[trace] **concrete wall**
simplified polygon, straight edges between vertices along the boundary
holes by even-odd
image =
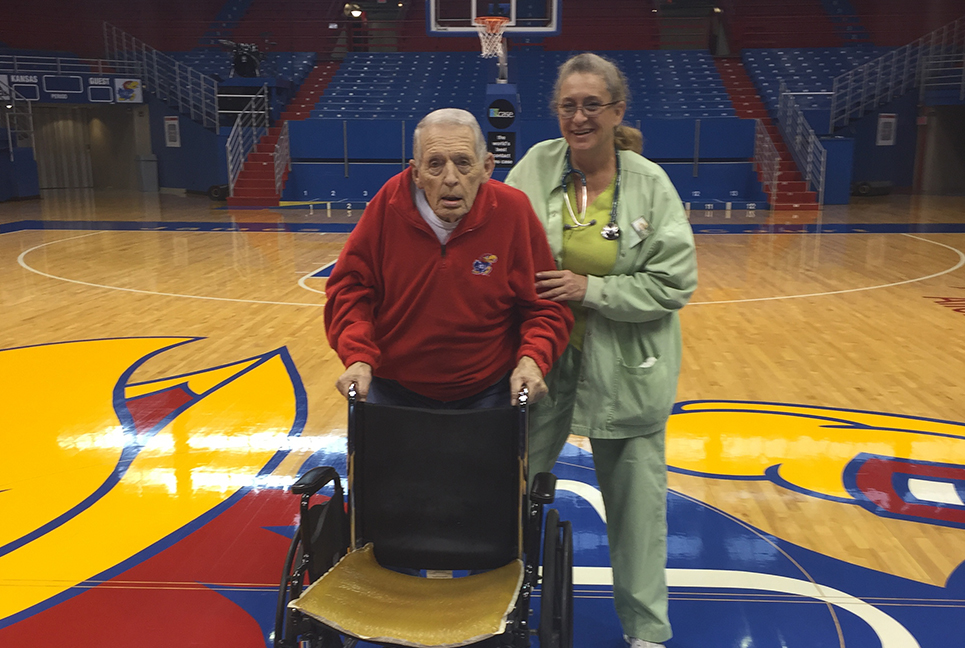
[[[921,182],[920,191],[927,194],[958,195],[965,195],[965,106],[934,106],[927,109],[926,114],[927,119],[925,141],[922,156]]]
[[[147,96],[150,112],[150,128],[153,151],[157,158],[159,186],[163,188],[174,188],[204,192],[213,185],[228,184],[225,148],[228,128],[222,134],[216,133],[191,120],[152,96]],[[164,115],[178,115],[180,130],[181,147],[167,147],[164,135]]]
[[[137,188],[137,178],[135,162],[136,151],[133,114],[136,109],[130,106],[116,105],[91,106],[89,127],[90,131],[90,157],[95,189],[117,189],[132,190]]]
[[[894,187],[910,189],[913,184],[915,159],[917,143],[917,92],[911,92],[835,132],[836,136],[854,138],[854,151],[853,182],[867,182],[890,181]],[[896,113],[896,143],[891,146],[880,146],[876,144],[878,124],[879,113]]]

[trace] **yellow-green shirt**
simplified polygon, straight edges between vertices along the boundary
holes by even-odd
[[[616,261],[619,247],[617,240],[605,240],[601,233],[604,226],[609,222],[615,184],[615,178],[610,184],[588,207],[583,222],[597,221],[594,225],[563,230],[562,268],[581,275],[604,276],[610,274]],[[580,302],[568,302],[574,314],[574,325],[570,337],[570,344],[581,351],[586,326],[587,310]],[[579,216],[578,210],[582,207],[582,189],[577,199],[575,184],[579,183],[574,174],[572,182],[568,183],[567,190],[573,210]],[[564,224],[574,225],[575,222],[564,203],[562,210]]]

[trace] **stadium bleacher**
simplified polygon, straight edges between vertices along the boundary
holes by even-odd
[[[268,52],[263,54],[260,68],[260,77],[278,77],[290,80],[296,86],[301,84],[315,66],[317,55],[313,52]],[[231,75],[232,61],[232,54],[222,49],[208,47],[204,48],[196,48],[186,52],[170,52],[169,55],[176,60],[205,74],[226,79]]]
[[[831,47],[844,45],[845,41],[837,32],[834,23],[820,0],[798,0],[791,4],[784,0],[721,0],[732,51],[738,52],[745,48],[806,47]]]
[[[342,9],[345,3],[334,0],[234,0],[245,2],[246,8],[231,30],[229,39],[238,42],[254,43],[260,47],[266,46],[279,51],[313,51],[321,53],[329,53],[333,50],[345,21]],[[333,22],[340,27],[334,31],[328,27]]]
[[[773,117],[777,112],[781,82],[785,84],[787,91],[797,93],[816,93],[798,95],[797,102],[803,108],[824,109],[830,107],[830,97],[826,94],[832,90],[834,77],[880,57],[892,48],[860,45],[859,47],[811,48],[745,49],[742,54],[744,66],[755,84],[761,97]]]
[[[546,38],[544,44],[545,50],[569,52],[575,49],[594,51],[607,50],[653,50],[659,47],[659,27],[652,3],[633,0],[599,0],[591,5],[562,2],[562,32],[560,36]],[[574,47],[575,38],[579,39],[579,48]],[[613,27],[619,25],[619,30]]]
[[[599,53],[613,60],[625,73],[633,93],[626,117],[630,122],[646,117],[711,117],[734,116],[733,107],[712,58],[707,52],[691,50],[632,50],[628,51],[604,51]],[[530,116],[556,118],[549,106],[558,67],[570,56],[569,52],[542,51],[522,49],[516,52],[513,64],[517,69],[518,78],[527,80],[519,85],[521,104]]]
[[[101,21],[107,20],[194,70],[225,80],[231,76],[231,54],[219,41],[256,44],[263,52],[260,78],[284,80],[281,103],[295,95],[298,86],[312,77],[312,89],[290,103],[282,119],[365,120],[416,120],[435,108],[458,105],[484,117],[487,82],[492,82],[495,63],[480,61],[476,37],[448,38],[425,35],[425,4],[406,2],[404,21],[361,23],[362,40],[355,40],[336,0],[147,0],[121,5],[95,0],[78,8],[64,0],[39,0],[25,15],[17,30],[0,24],[0,39],[11,48],[0,52],[0,70],[30,65],[28,55],[58,58],[80,68],[87,64],[79,56],[97,56],[103,44]],[[633,95],[626,116],[627,122],[645,124],[649,156],[659,152],[667,163],[681,163],[695,151],[658,134],[664,131],[691,138],[695,120],[705,120],[704,138],[699,140],[701,164],[708,160],[703,151],[715,130],[708,119],[737,120],[734,103],[708,50],[660,49],[663,24],[653,4],[631,0],[599,0],[588,15],[588,3],[568,0],[563,4],[561,35],[543,38],[511,37],[510,81],[518,85],[520,118],[530,123],[520,139],[520,154],[538,137],[555,137],[555,116],[548,103],[558,66],[574,51],[596,50],[614,60],[626,72]],[[776,117],[780,87],[794,93],[803,111],[826,110],[834,78],[890,51],[891,39],[904,43],[958,16],[963,0],[924,0],[914,12],[898,0],[801,0],[792,6],[780,0],[720,0],[731,51],[737,51],[770,116]],[[747,148],[725,137],[710,157],[711,163],[735,163],[748,160]],[[376,34],[392,34],[392,47],[374,46]],[[890,14],[892,24],[885,31],[875,12]],[[904,23],[903,36],[895,38],[895,15]],[[58,50],[21,49],[55,44]],[[394,152],[372,159],[397,159]],[[757,195],[752,182],[745,194]],[[691,182],[681,170],[681,184]],[[752,119],[742,108],[741,119]],[[68,23],[74,31],[65,37]]]
[[[907,44],[965,15],[965,3],[961,0],[929,0],[925,2],[910,2],[906,0],[850,0],[862,23],[869,32],[874,43],[879,46],[897,47]]]
[[[330,118],[371,118],[378,117],[408,119],[422,116],[433,109],[453,106],[470,108],[477,112],[482,110],[486,80],[485,69],[480,63],[478,54],[467,52],[435,52],[417,53],[400,52],[396,53],[349,53],[321,99],[311,113],[311,117]]]
[[[490,80],[491,68],[474,52],[348,53],[324,94],[311,112],[311,119],[293,130],[292,156],[296,161],[284,199],[303,199],[321,195],[322,186],[329,182],[336,195],[360,200],[364,197],[336,177],[345,170],[338,161],[343,157],[343,119],[347,134],[345,142],[353,178],[377,171],[357,164],[385,163],[384,174],[392,170],[389,160],[408,159],[399,145],[399,132],[410,132],[414,122],[433,109],[451,106],[467,108],[483,120],[486,84]],[[675,180],[685,201],[697,196],[702,204],[763,204],[765,199],[750,160],[753,156],[753,121],[739,120],[711,56],[707,52],[634,50],[603,52],[626,71],[633,94],[626,120],[640,125],[645,134],[647,154],[662,163]],[[570,53],[523,48],[514,51],[510,60],[511,77],[519,78],[519,117],[527,123],[520,137],[521,151],[539,139],[559,136],[555,112],[548,106],[557,70]],[[695,178],[691,162],[696,146],[697,119],[704,121],[699,145],[701,158],[700,176]],[[373,179],[366,176],[358,188],[378,189]],[[400,122],[409,120],[408,130]]]
[[[157,49],[168,51],[182,51],[195,47],[224,4],[226,0],[140,0],[136,2],[117,2],[113,0],[87,0],[80,2],[69,0],[37,0],[30,3],[23,3],[16,9],[16,19],[0,19],[0,39],[11,47],[47,50],[67,50],[83,57],[103,56],[104,49],[103,21],[107,21],[133,34]]]
[[[488,68],[474,52],[400,53],[349,53],[325,94],[312,112],[313,117],[359,118],[374,117],[410,118],[440,107],[457,106],[481,110]],[[626,117],[631,120],[647,117],[709,117],[734,116],[733,108],[710,54],[697,51],[603,51],[626,71],[635,94]],[[520,49],[513,53],[511,65],[514,76],[527,81],[518,85],[523,114],[527,117],[553,118],[548,105],[557,68],[569,55],[565,52]]]

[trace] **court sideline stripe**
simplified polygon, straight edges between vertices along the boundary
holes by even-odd
[[[24,220],[4,224],[0,223],[0,234],[31,230],[94,230],[117,231],[192,231],[215,232],[276,233],[349,233],[355,228],[355,223],[312,223],[256,222],[239,223],[231,222],[179,221],[77,221],[55,220]]]

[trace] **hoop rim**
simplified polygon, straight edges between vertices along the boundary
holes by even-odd
[[[480,30],[485,28],[487,32],[495,34],[503,31],[507,23],[510,23],[510,18],[505,16],[479,16],[475,18],[474,23]]]

